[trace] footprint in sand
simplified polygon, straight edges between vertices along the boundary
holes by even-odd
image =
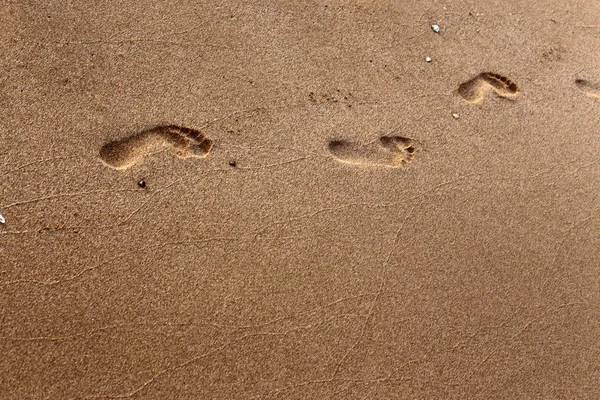
[[[588,96],[596,98],[600,98],[600,84],[590,82],[590,81],[585,80],[581,79],[577,79],[575,82],[576,86]]]
[[[328,149],[331,155],[337,160],[341,162],[357,166],[368,167],[385,167],[396,168],[401,167],[413,161],[416,149],[410,139],[398,136],[382,136],[377,140],[363,145],[359,143],[342,140],[333,140],[328,143]]]
[[[507,78],[501,75],[489,72],[484,72],[469,80],[461,84],[458,89],[458,93],[466,100],[472,103],[477,103],[483,100],[488,92],[493,91],[500,97],[509,98],[517,96],[519,89],[518,85]]]
[[[111,142],[104,145],[100,151],[100,157],[105,164],[111,168],[118,170],[123,170],[129,168],[146,156],[160,151],[164,146],[168,147],[174,152],[177,157],[184,158],[194,157],[197,158],[203,158],[207,156],[212,148],[213,144],[212,140],[208,138],[198,131],[193,129],[172,125],[166,126],[158,126],[132,135],[123,139]]]

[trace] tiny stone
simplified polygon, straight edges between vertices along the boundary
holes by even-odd
[[[439,25],[435,24],[433,26],[432,24],[432,29],[435,33],[439,33],[440,32],[440,28]]]
[[[140,180],[138,183],[138,186],[141,188],[145,188],[146,186],[146,184],[144,180]]]
[[[457,113],[453,113],[452,115],[455,119],[459,119],[459,114]]]
[[[0,223],[5,224],[6,222],[6,221],[3,215],[1,213],[0,216]]]
[[[433,61],[432,60],[431,57],[427,57],[426,56],[425,61],[429,63]]]
[[[231,167],[237,167],[237,162],[235,161],[230,161],[229,164]]]

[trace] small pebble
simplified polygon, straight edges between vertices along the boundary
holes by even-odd
[[[459,114],[457,113],[453,113],[452,115],[455,119],[459,119]]]
[[[6,221],[3,215],[1,213],[0,216],[0,223],[5,224],[6,222]]]
[[[433,61],[432,60],[431,57],[427,57],[426,56],[425,61],[429,63]]]
[[[435,24],[433,25],[432,25],[431,29],[432,27],[432,29],[435,33],[439,33],[440,32],[440,28],[439,25]]]
[[[146,186],[146,184],[144,180],[141,180],[137,183],[140,188],[145,188]]]
[[[237,167],[237,162],[235,161],[230,161],[229,164],[231,167]]]

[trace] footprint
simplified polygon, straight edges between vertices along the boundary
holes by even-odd
[[[458,93],[466,100],[472,103],[479,103],[491,89],[499,96],[507,98],[514,97],[519,93],[519,89],[518,85],[507,78],[501,75],[489,72],[484,72],[472,79],[461,84],[458,89]]]
[[[159,151],[165,146],[170,147],[174,152],[177,157],[184,158],[194,157],[197,158],[203,158],[207,156],[212,148],[213,144],[212,140],[208,138],[198,131],[193,129],[172,125],[166,126],[158,126],[132,135],[123,139],[111,142],[104,145],[100,151],[100,157],[105,164],[111,168],[118,170],[123,170],[130,167],[146,156]]]
[[[577,79],[575,82],[576,86],[588,96],[598,98],[600,98],[600,84],[594,83],[581,79]]]
[[[398,136],[382,136],[376,141],[363,145],[359,143],[342,140],[334,140],[329,142],[328,149],[332,156],[337,160],[341,162],[357,166],[370,167],[385,167],[398,168],[412,162],[416,150],[410,139]]]

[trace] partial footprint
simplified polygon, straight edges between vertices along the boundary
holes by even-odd
[[[458,89],[458,93],[466,100],[472,103],[478,103],[485,97],[488,92],[493,91],[499,96],[507,98],[514,97],[519,93],[519,89],[518,85],[507,78],[501,75],[489,72],[484,72],[468,81],[461,84]]]
[[[410,139],[398,136],[383,136],[376,141],[364,145],[354,142],[343,140],[336,140],[329,142],[328,149],[332,156],[336,159],[341,162],[358,166],[369,167],[385,167],[398,168],[412,162],[416,150]]]
[[[588,96],[598,98],[600,98],[600,84],[594,83],[581,79],[577,79],[575,82],[576,86]]]
[[[105,164],[113,169],[122,170],[129,168],[147,155],[158,152],[165,146],[171,148],[177,157],[184,158],[192,157],[199,158],[203,158],[207,156],[212,148],[213,144],[212,140],[206,137],[200,132],[193,129],[172,125],[166,126],[159,126],[137,133],[126,138],[108,143],[101,148],[100,153],[100,157]]]

